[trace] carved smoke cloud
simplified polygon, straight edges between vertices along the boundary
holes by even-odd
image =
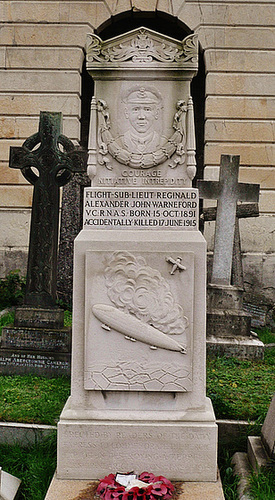
[[[108,297],[117,307],[134,315],[139,319],[150,324],[164,333],[171,334],[182,334],[185,330],[188,324],[188,319],[184,316],[182,307],[176,303],[169,285],[158,271],[147,265],[145,259],[141,257],[136,257],[127,252],[115,252],[108,262],[105,274]]]

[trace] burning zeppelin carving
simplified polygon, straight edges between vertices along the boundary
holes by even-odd
[[[178,294],[179,280],[183,279],[186,284],[190,283],[190,278],[193,272],[193,255],[183,251],[182,258],[186,265],[184,275],[176,274],[176,282],[167,265],[165,254],[161,254],[156,264],[160,266],[161,271],[152,266],[154,259],[147,254],[142,255],[122,250],[103,254],[92,251],[87,257],[87,303],[90,313],[87,325],[86,350],[86,368],[85,385],[86,389],[107,390],[116,390],[123,388],[130,390],[156,390],[167,391],[175,389],[185,392],[191,389],[192,383],[190,361],[190,336],[192,328],[192,315],[190,307],[190,294],[183,300]],[[96,343],[96,350],[90,348],[91,342]]]

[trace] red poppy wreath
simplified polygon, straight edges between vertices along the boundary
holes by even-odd
[[[162,476],[156,476],[152,473],[144,472],[137,476],[136,476],[130,480],[126,486],[122,485],[118,480],[118,474],[110,474],[100,481],[99,485],[96,492],[103,500],[167,500],[171,498],[174,491],[174,487],[168,479]]]

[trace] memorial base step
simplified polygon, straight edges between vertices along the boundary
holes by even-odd
[[[45,500],[77,500],[83,497],[81,493],[89,488],[93,490],[94,483],[88,480],[75,480],[57,479],[55,474],[48,490]],[[181,488],[181,492],[177,500],[224,500],[224,496],[221,482],[219,478],[214,482],[183,482]],[[85,497],[89,500],[88,496]],[[91,494],[91,500],[93,497]]]
[[[63,376],[61,375],[69,376],[71,368],[71,354],[60,352],[34,351],[19,349],[0,349],[0,375],[19,375],[32,374],[34,375],[51,377],[56,376]]]
[[[66,419],[66,411],[63,410],[58,428],[57,477],[61,479],[96,479],[106,475],[115,470],[134,470],[138,471],[149,470],[158,475],[162,475],[176,481],[215,481],[217,474],[217,426],[215,422],[208,419],[208,413],[204,412],[193,419],[174,421],[168,419],[163,421],[159,420],[151,421],[146,421],[146,415],[141,413],[139,423],[136,419],[127,421],[127,414],[122,420],[90,420],[86,418],[71,420]]]
[[[239,310],[225,310],[216,309],[207,313],[207,336],[215,335],[221,337],[229,337],[250,336],[251,326],[251,316],[243,311]]]
[[[211,336],[207,336],[206,347],[207,345],[207,354],[210,355],[219,356],[236,357],[240,359],[263,359],[264,355],[264,344],[257,338],[253,336],[247,337],[217,337],[213,335]]]

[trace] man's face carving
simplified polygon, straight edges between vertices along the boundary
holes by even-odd
[[[141,90],[135,91],[129,95],[125,108],[125,115],[136,132],[143,134],[147,133],[150,129],[154,129],[153,125],[154,121],[158,119],[159,111],[156,96],[149,91],[143,88],[139,89]]]

